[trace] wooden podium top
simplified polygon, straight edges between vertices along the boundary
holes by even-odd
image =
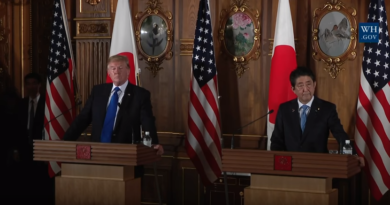
[[[159,160],[161,157],[157,155],[155,150],[153,148],[147,147],[141,144],[127,144],[109,143],[89,142],[67,141],[38,140],[34,140],[34,161],[52,161],[67,162],[89,164],[112,165],[127,165],[132,166],[148,164]]]
[[[358,159],[354,156],[350,155],[346,155],[318,153],[289,152],[260,150],[240,149],[222,149],[222,170],[229,172],[240,172],[258,174],[286,175],[293,176],[320,177],[343,178],[348,178],[360,172],[361,170]]]

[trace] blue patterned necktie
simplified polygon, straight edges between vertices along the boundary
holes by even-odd
[[[119,87],[115,87],[114,89],[114,93],[112,95],[109,105],[107,109],[103,127],[101,135],[101,142],[105,142],[107,143],[111,142],[111,136],[113,131],[115,118],[116,116],[117,109],[119,96],[117,92],[121,89]]]
[[[308,108],[310,107],[306,105],[302,105],[301,107],[302,111],[301,118],[301,124],[302,134],[304,131],[307,118],[307,116],[306,112],[307,108]]]

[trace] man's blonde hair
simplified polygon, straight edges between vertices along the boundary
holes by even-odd
[[[108,65],[112,62],[125,62],[127,66],[127,68],[129,68],[130,70],[129,62],[128,58],[126,56],[118,55],[114,55],[108,58],[107,67],[108,69]]]

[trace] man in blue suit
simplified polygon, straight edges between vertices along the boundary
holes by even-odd
[[[314,73],[310,69],[299,67],[290,73],[290,79],[293,92],[297,95],[297,99],[292,100],[281,104],[279,107],[276,119],[275,126],[271,139],[271,150],[288,151],[307,152],[328,153],[327,142],[328,144],[329,129],[339,143],[344,144],[345,140],[349,139],[341,124],[334,104],[314,96],[316,81]]]

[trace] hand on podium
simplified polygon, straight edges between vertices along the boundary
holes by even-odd
[[[154,149],[158,150],[157,151],[156,155],[157,154],[158,155],[162,155],[164,152],[163,146],[158,144],[156,145],[154,145]]]
[[[357,159],[358,157],[360,167],[364,167],[365,166],[365,162],[363,157],[357,156]]]

